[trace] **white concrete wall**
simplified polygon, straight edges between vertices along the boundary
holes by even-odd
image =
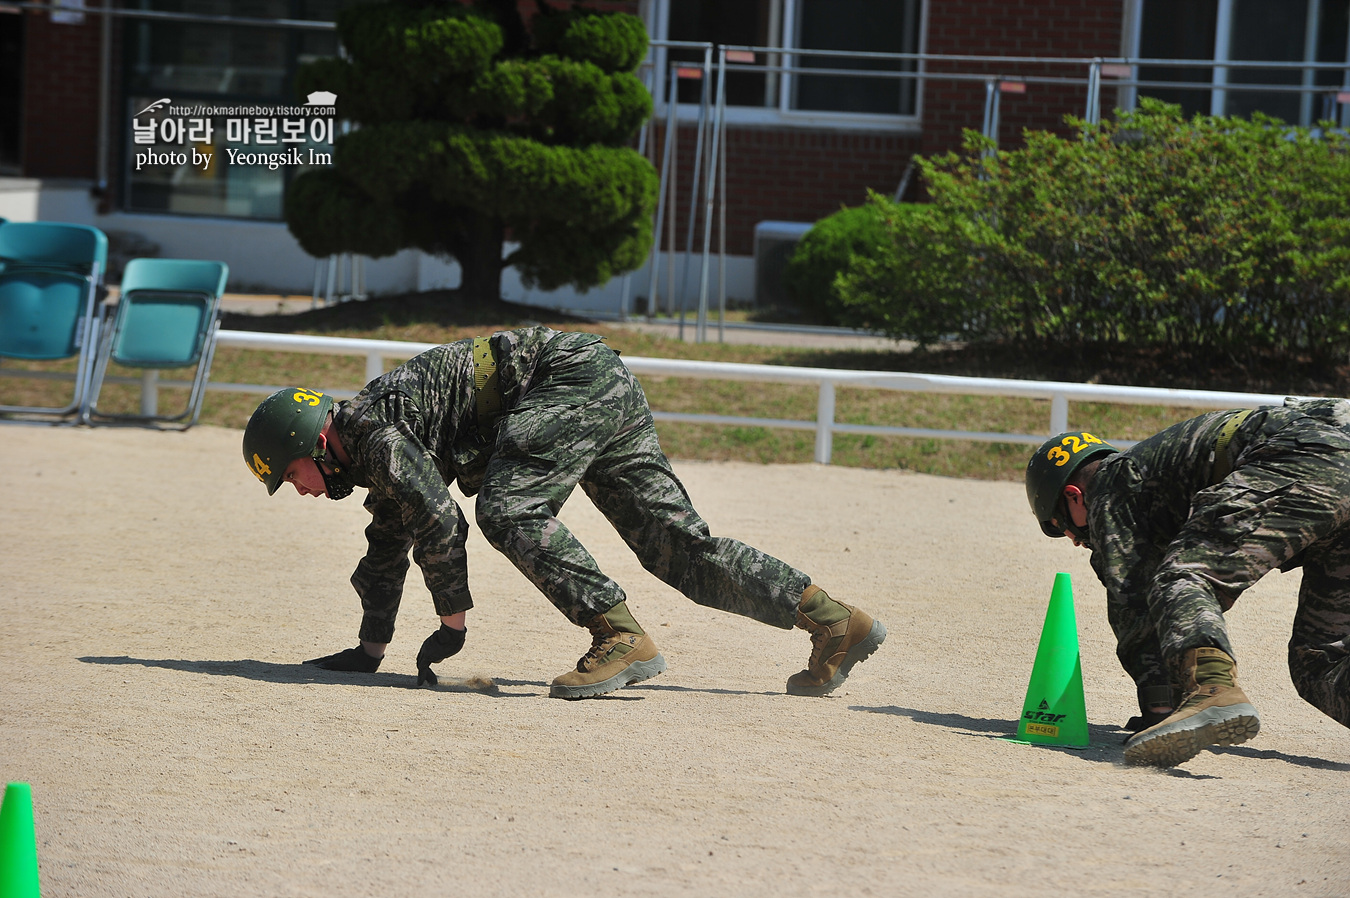
[[[230,292],[309,295],[315,283],[315,259],[304,252],[284,224],[222,218],[118,212],[100,215],[88,182],[0,178],[0,218],[16,221],[58,221],[95,226],[107,232],[130,232],[160,245],[160,257],[217,259],[230,265]],[[567,288],[555,291],[527,290],[513,268],[503,273],[503,299],[553,309],[615,317],[627,292],[625,307],[629,314],[646,314],[650,282],[648,264],[637,271],[586,293]],[[458,287],[461,278],[458,263],[409,250],[384,259],[365,260],[365,281],[368,292],[383,294]],[[657,289],[661,311],[678,311],[678,298],[683,294],[688,312],[696,312],[702,275],[702,256],[675,255],[674,288],[675,303],[670,301],[667,254],[662,254]],[[727,256],[726,289],[729,303],[749,302],[754,297],[754,267],[752,257]],[[711,255],[706,284],[709,310],[716,311],[718,300],[718,257]]]
[[[99,214],[87,182],[0,178],[0,218],[16,221],[56,221],[95,226],[108,233],[121,231],[136,234],[160,246],[160,257],[213,259],[226,262],[230,267],[229,291],[309,295],[314,286],[315,262],[300,247],[283,223],[249,221],[237,219],[119,212]],[[366,288],[379,294],[415,290],[420,253],[407,251],[386,259],[368,260],[365,267]]]
[[[38,208],[40,181],[20,178],[0,178],[0,219],[19,221],[38,221]]]
[[[619,314],[621,303],[629,315],[641,315],[647,312],[647,297],[650,291],[650,263],[624,277],[616,277],[604,286],[583,292],[570,288],[548,291],[526,288],[515,269],[507,269],[502,278],[502,298],[512,302],[577,313],[614,317]],[[702,273],[702,260],[700,254],[689,258],[686,275],[684,254],[677,252],[674,276],[674,304],[668,298],[668,253],[660,256],[657,291],[659,311],[678,312],[678,299],[683,294],[688,312],[697,311]],[[727,256],[726,291],[729,303],[743,304],[754,298],[754,260],[747,256]],[[459,286],[460,271],[456,263],[424,255],[420,263],[417,290],[427,290]],[[718,256],[712,255],[709,260],[707,294],[710,311],[717,308],[719,291]],[[508,245],[505,252],[510,253],[515,247]]]

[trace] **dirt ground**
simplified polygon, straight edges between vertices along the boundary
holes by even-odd
[[[1208,751],[1173,772],[1125,766],[1119,725],[1132,714],[1133,689],[1120,669],[1087,553],[1039,535],[1020,486],[813,465],[675,464],[714,533],[736,536],[796,564],[839,598],[867,607],[889,627],[889,640],[832,698],[786,697],[783,682],[806,661],[808,638],[698,607],[645,573],[580,492],[562,514],[619,583],[671,666],[661,677],[601,699],[573,703],[547,698],[549,680],[571,666],[589,643],[476,533],[469,540],[474,597],[465,652],[439,666],[443,677],[491,676],[496,692],[414,689],[415,650],[437,623],[420,577],[412,576],[387,663],[371,676],[317,671],[298,662],[354,645],[360,607],[346,580],[363,547],[360,498],[335,503],[280,493],[270,500],[241,464],[238,432],[205,427],[179,433],[0,426],[0,592],[7,635],[0,664],[0,777],[31,783],[44,896],[495,896],[1094,895],[1350,896],[1350,733],[1299,700],[1283,662],[1299,574],[1273,575],[1243,597],[1230,616],[1247,691],[1262,712],[1263,732],[1248,745]],[[1092,747],[1075,750],[1011,744],[1056,570],[1073,574]]]

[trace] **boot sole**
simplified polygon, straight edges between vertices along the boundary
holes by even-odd
[[[625,686],[651,678],[666,670],[666,662],[660,653],[648,661],[636,661],[608,679],[595,683],[576,686],[553,684],[550,690],[550,697],[575,700],[609,693]]]
[[[1258,734],[1260,727],[1258,712],[1251,704],[1241,703],[1230,706],[1206,709],[1142,740],[1127,743],[1124,753],[1126,761],[1135,764],[1145,764],[1163,767],[1175,766],[1193,758],[1204,748],[1211,745],[1227,746],[1244,743]]]
[[[789,681],[786,688],[787,694],[816,697],[824,696],[832,692],[846,680],[854,665],[870,657],[885,640],[887,631],[880,621],[874,621],[872,627],[867,636],[847,651],[844,660],[832,678],[821,686],[809,686],[797,685]]]

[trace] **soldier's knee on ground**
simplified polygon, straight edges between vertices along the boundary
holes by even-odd
[[[1350,651],[1343,640],[1336,643],[1317,645],[1291,646],[1289,652],[1289,667],[1291,678],[1297,692],[1304,700],[1344,726],[1350,727]]]

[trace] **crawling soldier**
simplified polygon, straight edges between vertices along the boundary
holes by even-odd
[[[1237,682],[1234,655],[1224,617],[1241,593],[1272,569],[1304,568],[1287,661],[1294,685],[1304,699],[1340,723],[1350,726],[1350,402],[1342,400],[1288,400],[1284,406],[1208,413],[1170,427],[1122,452],[1084,431],[1060,434],[1038,448],[1026,471],[1027,495],[1041,528],[1049,536],[1066,536],[1092,552],[1092,565],[1107,591],[1108,616],[1118,641],[1117,655],[1137,685],[1141,716],[1132,720],[1125,750],[1127,761],[1167,766],[1184,763],[1206,746],[1240,744],[1258,733],[1259,715]]]
[[[739,541],[711,536],[659,446],[647,400],[632,374],[598,336],[530,327],[442,345],[373,380],[354,400],[335,403],[323,393],[297,388],[282,389],[259,404],[243,436],[244,461],[272,495],[286,481],[301,494],[343,499],[357,486],[368,488],[368,549],[351,578],[364,608],[357,647],[309,662],[330,670],[375,671],[393,635],[410,549],[424,576],[442,623],[418,651],[419,683],[436,680],[431,666],[459,652],[465,640],[465,613],[471,606],[464,550],[468,525],[448,489],[452,481],[476,501],[476,519],[483,533],[568,619],[592,632],[592,646],[574,668],[553,680],[550,695],[567,699],[599,695],[662,673],[666,660],[626,606],[624,594],[555,515],[578,483],[649,571],[696,602],[786,629],[795,625],[810,631],[813,648],[807,668],[787,680],[789,694],[817,696],[831,692],[883,642],[887,631],[863,611],[832,599],[803,572]]]

